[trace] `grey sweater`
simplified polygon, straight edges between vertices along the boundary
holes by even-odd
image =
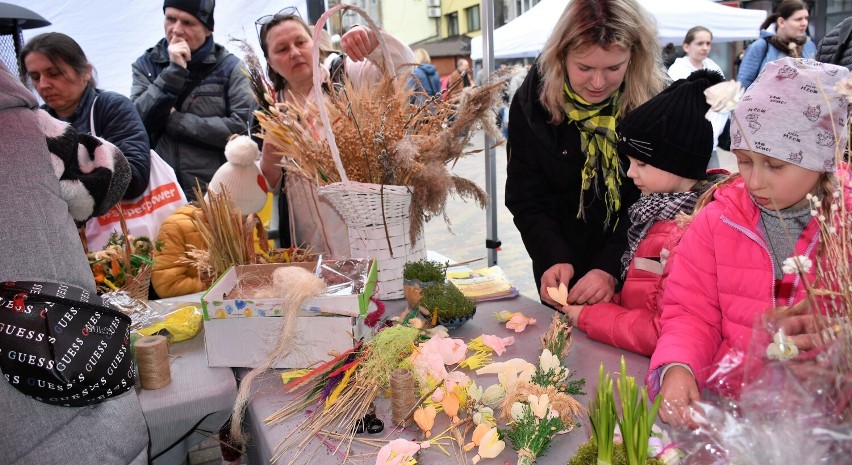
[[[0,194],[0,269],[0,280],[39,280],[72,284],[94,292],[94,282],[67,204],[60,196],[60,185],[51,162],[44,135],[38,125],[34,111],[37,107],[34,97],[0,62],[0,171],[5,179]],[[147,430],[135,390],[93,406],[78,408],[59,407],[39,402],[17,391],[4,379],[0,378],[0,410],[4,421],[0,421],[1,463],[34,465],[43,464],[145,464],[147,460]]]

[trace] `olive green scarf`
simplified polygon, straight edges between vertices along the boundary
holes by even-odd
[[[604,198],[607,211],[604,229],[608,227],[621,206],[620,189],[623,173],[617,156],[616,145],[618,138],[616,127],[620,112],[621,89],[617,90],[610,98],[598,104],[589,104],[573,91],[566,80],[564,87],[564,110],[568,118],[576,124],[580,131],[581,151],[587,155],[582,172],[582,187],[578,212],[578,218],[584,218],[585,202],[585,193],[595,185],[595,193],[600,192],[600,181],[602,177],[605,187]]]

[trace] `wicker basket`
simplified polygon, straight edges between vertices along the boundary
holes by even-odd
[[[128,278],[124,286],[119,289],[122,291],[126,291],[130,297],[139,300],[147,300],[149,295],[149,290],[151,279],[152,266],[147,265],[143,265],[138,270],[137,274]]]
[[[352,257],[367,257],[376,259],[378,264],[378,299],[396,299],[403,298],[403,268],[406,262],[419,260],[425,258],[425,242],[421,233],[413,244],[410,238],[410,219],[409,208],[411,201],[411,193],[407,187],[359,183],[350,181],[348,184],[337,183],[319,188],[319,193],[328,199],[341,214],[349,229],[349,243]]]
[[[341,182],[318,188],[318,192],[329,200],[343,217],[348,229],[351,257],[367,257],[376,259],[378,263],[378,299],[399,299],[404,297],[402,272],[405,262],[425,258],[425,243],[421,234],[412,244],[410,237],[410,218],[411,190],[406,186],[368,184],[350,181],[342,164],[325,105],[319,105],[318,110]],[[361,15],[375,34],[384,57],[384,72],[393,73],[393,62],[387,46],[378,27],[364,10],[349,4],[340,4],[328,10],[315,25],[313,54],[314,60],[313,87],[317,101],[323,99],[319,68],[319,41],[318,35],[329,15],[338,10],[351,10]]]

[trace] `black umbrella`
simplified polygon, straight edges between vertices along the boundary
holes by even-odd
[[[14,54],[8,62],[11,66],[13,73],[16,68],[15,58],[19,53],[22,47],[22,30],[42,27],[50,25],[51,23],[36,13],[28,9],[16,5],[5,3],[0,3],[0,36],[11,36],[14,46]],[[6,60],[6,50],[0,50],[5,62]]]
[[[22,29],[28,29],[42,27],[50,25],[51,23],[36,13],[28,9],[16,5],[5,3],[0,3],[0,34],[7,35],[16,33]]]

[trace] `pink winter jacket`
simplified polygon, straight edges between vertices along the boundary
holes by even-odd
[[[736,396],[740,392],[744,358],[756,320],[768,309],[797,302],[805,298],[804,288],[797,274],[785,275],[782,285],[789,285],[793,291],[789,301],[776,302],[773,266],[770,250],[764,239],[759,210],[750,197],[742,178],[715,191],[714,200],[697,215],[684,234],[678,246],[678,255],[673,258],[662,301],[661,334],[651,360],[647,382],[654,394],[660,389],[660,375],[665,364],[676,362],[687,364],[693,371],[700,389],[707,387],[730,396]],[[813,261],[819,240],[817,220],[811,220],[795,244],[795,255],[808,255]],[[812,283],[815,266],[809,272]]]
[[[661,261],[661,252],[665,249],[670,254],[679,239],[682,230],[671,220],[655,222],[640,242],[628,269],[622,290],[614,297],[612,302],[595,304],[584,307],[578,319],[578,328],[586,333],[591,339],[640,354],[649,356],[654,352],[660,332],[659,318],[660,301],[662,285],[670,267],[665,259]]]

